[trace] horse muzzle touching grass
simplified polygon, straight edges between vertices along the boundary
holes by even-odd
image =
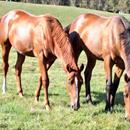
[[[49,110],[50,106],[48,93],[49,81],[48,71],[51,66],[57,58],[62,62],[65,69],[67,65],[66,73],[70,76],[70,77],[72,81],[70,85],[69,86],[70,95],[73,108],[76,109],[78,108],[79,95],[79,91],[81,86],[80,77],[81,79],[81,69],[78,68],[77,63],[75,59],[74,51],[68,36],[64,31],[62,26],[58,19],[53,16],[49,15],[45,15],[35,16],[25,11],[21,10],[14,10],[10,11],[1,18],[0,27],[0,41],[2,48],[2,52],[3,68],[4,74],[3,89],[3,93],[5,93],[6,89],[6,79],[9,65],[8,61],[9,57],[9,53],[12,46],[17,52],[17,61],[15,67],[17,86],[19,95],[23,96],[23,93],[21,80],[22,64],[23,64],[25,60],[25,56],[27,56],[36,57],[38,61],[38,64],[40,72],[40,76],[38,82],[38,86],[36,92],[36,100],[38,100],[39,99],[41,87],[43,86],[44,92],[44,104],[45,108]]]
[[[125,109],[125,119],[129,121],[130,121],[130,77],[129,79],[126,73],[124,77],[126,83],[124,89],[124,95],[123,93],[124,97]]]
[[[127,92],[124,97],[125,105],[127,116],[128,119],[130,116],[130,104],[129,93],[128,88],[130,88],[129,78],[127,77],[130,77],[130,22],[124,17],[120,16],[116,16],[106,17],[93,14],[82,14],[76,18],[72,23],[65,28],[65,31],[69,36],[72,42],[72,45],[76,53],[78,60],[78,57],[82,50],[84,50],[86,54],[87,58],[87,63],[86,68],[84,73],[85,85],[86,92],[85,94],[86,98],[86,102],[88,102],[92,103],[90,84],[91,79],[92,75],[92,72],[96,64],[96,60],[100,60],[104,61],[104,65],[106,84],[106,102],[105,111],[111,111],[114,106],[114,102],[116,94],[117,89],[119,85],[121,76],[122,76],[124,69],[128,76],[124,78],[126,82],[125,92],[127,89]],[[113,70],[113,68],[114,64],[116,68],[114,72],[114,77],[112,76]]]
[[[80,92],[82,83],[83,85],[83,80],[81,76],[81,71],[82,71],[84,67],[83,64],[80,66],[79,73],[75,72],[71,70],[70,71],[68,67],[67,69],[69,72],[67,80],[67,83],[66,88],[68,93],[70,97],[70,101],[71,101],[70,105],[73,110],[78,110],[80,107],[80,94],[79,96]]]

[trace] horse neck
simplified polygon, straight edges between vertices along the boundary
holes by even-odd
[[[129,37],[126,37],[126,38],[128,41],[127,42],[123,44],[123,51],[122,55],[125,65],[125,70],[129,78],[130,76],[130,41]],[[124,29],[125,31],[130,28],[130,22],[128,22],[128,21],[125,17],[121,17],[121,20],[124,26]]]
[[[78,62],[78,60],[79,56],[83,49],[82,48],[82,43],[78,40],[74,40],[70,38],[71,40],[72,47],[74,51],[75,55],[76,62]]]
[[[54,42],[55,41],[54,45],[55,43],[55,55],[63,62],[64,66],[69,65],[74,69],[77,70],[77,66],[74,53],[72,46],[67,35],[61,27],[57,26],[54,28],[53,35],[54,40],[55,38]]]

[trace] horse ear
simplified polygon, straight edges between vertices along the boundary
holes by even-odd
[[[66,66],[66,68],[69,73],[73,71],[73,70],[68,63]]]
[[[84,68],[84,64],[81,64],[80,69],[80,73]]]

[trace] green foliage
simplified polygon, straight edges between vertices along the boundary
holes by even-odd
[[[113,113],[106,113],[103,111],[105,106],[105,78],[103,66],[103,63],[98,61],[94,70],[91,85],[92,94],[93,100],[96,105],[92,106],[89,104],[84,103],[85,99],[84,98],[85,92],[84,83],[80,94],[81,108],[77,111],[73,111],[68,107],[69,103],[69,98],[67,94],[65,89],[66,79],[66,75],[63,70],[60,64],[61,64],[58,59],[52,66],[49,71],[50,84],[49,89],[49,97],[52,110],[49,112],[46,111],[43,106],[43,101],[44,97],[43,90],[41,91],[41,95],[39,103],[34,103],[34,95],[38,81],[39,71],[36,58],[27,57],[23,66],[22,81],[24,93],[24,97],[20,98],[17,94],[16,89],[15,76],[15,72],[14,67],[16,59],[16,52],[13,48],[10,53],[9,62],[10,66],[8,75],[7,80],[8,90],[6,95],[2,95],[0,92],[0,130],[123,130],[129,130],[130,126],[130,123],[124,120],[123,93],[122,95],[124,82],[123,83],[122,79],[116,96],[116,104]],[[12,3],[0,2],[0,16],[4,15],[7,11],[14,9],[23,9],[33,14],[40,14],[49,13],[56,16],[61,22],[64,26],[67,25],[74,20],[75,17],[83,13],[87,13],[88,12],[105,15],[115,15],[110,13],[92,10],[76,8],[74,7],[67,7],[40,5],[29,4],[17,3]],[[83,63],[86,65],[87,60],[84,53],[82,53],[79,59],[79,64]],[[2,85],[3,74],[2,70],[2,66],[0,66],[0,81],[0,85]],[[130,19],[130,15],[125,15],[126,17]],[[0,65],[2,64],[2,59],[0,61]],[[0,50],[1,53],[1,47]],[[1,59],[1,54],[0,58]]]
[[[60,5],[74,6],[79,7],[89,8],[94,9],[107,11],[111,12],[115,12],[130,13],[130,0],[7,0],[5,1],[10,1],[25,2],[36,3],[45,4]]]

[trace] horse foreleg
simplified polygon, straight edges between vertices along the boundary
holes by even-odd
[[[2,93],[5,94],[6,92],[7,87],[6,84],[6,78],[9,66],[8,61],[9,54],[11,47],[11,45],[8,41],[6,42],[2,44],[1,43],[2,49],[2,60],[3,64],[4,76],[2,88]]]
[[[40,101],[39,100],[40,93],[42,85],[42,76],[40,76],[38,82],[38,86],[36,90],[35,99],[36,102]]]
[[[93,104],[91,96],[90,86],[90,82],[92,74],[92,71],[95,65],[96,61],[96,59],[91,57],[88,57],[88,62],[84,73],[85,81],[86,97],[86,100],[89,104],[89,101],[92,105]]]
[[[39,98],[42,85],[42,76],[39,77],[38,86],[36,90],[36,94],[35,99],[36,102],[39,101]],[[46,68],[47,68],[48,71],[49,69],[54,62],[55,60],[57,58],[53,58],[55,59],[53,60],[47,64]]]
[[[116,93],[117,90],[119,85],[120,79],[124,70],[124,68],[120,68],[120,67],[116,65],[115,67],[114,78],[112,92],[111,104],[112,108],[114,106],[114,102]]]
[[[110,100],[111,96],[110,98],[112,91],[112,87],[113,89],[112,84],[112,70],[113,64],[112,60],[108,55],[107,58],[106,56],[104,60],[104,64],[106,79],[106,104],[105,111],[110,111],[111,109]]]
[[[38,55],[38,62],[41,74],[42,83],[44,90],[44,104],[46,109],[49,110],[50,108],[48,94],[48,92],[49,80],[47,72],[46,65],[44,58],[43,52],[39,52],[41,53]]]
[[[23,96],[23,91],[22,89],[21,78],[22,66],[23,62],[24,64],[25,56],[18,53],[17,54],[17,59],[15,67],[16,80],[17,88],[19,96],[23,97],[21,96]]]

